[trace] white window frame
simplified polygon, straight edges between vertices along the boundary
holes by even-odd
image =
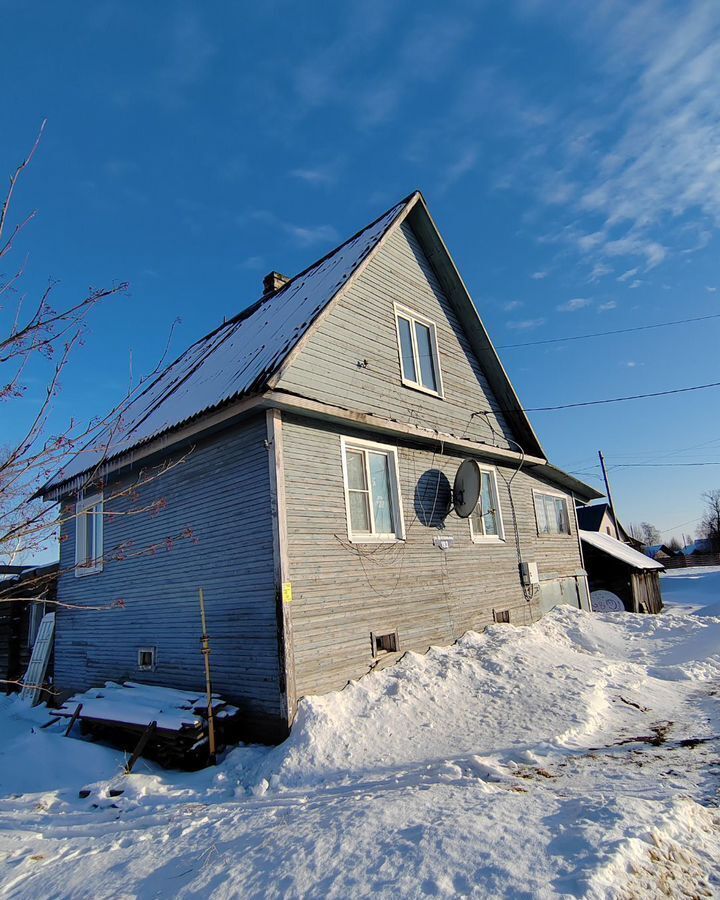
[[[137,668],[141,671],[155,671],[157,664],[157,648],[154,646],[143,646],[138,648],[137,655]],[[141,665],[141,655],[145,653],[151,654],[152,661],[150,665]]]
[[[533,508],[535,517],[537,534],[542,538],[572,537],[572,523],[570,517],[570,505],[568,495],[561,492],[550,489],[533,489]],[[565,502],[568,526],[568,531],[552,532],[544,532],[540,530],[538,518],[537,503],[537,495],[554,497],[562,499]]]
[[[341,436],[341,455],[348,537],[351,543],[397,543],[405,540],[405,530],[401,496],[397,448],[392,446],[348,437]],[[387,534],[374,532],[366,533],[354,533],[352,527],[349,485],[347,466],[347,450],[374,451],[387,454],[389,461],[389,466],[391,501],[393,505],[393,517],[395,524],[395,532]],[[371,501],[370,506],[371,524],[374,528],[374,517]],[[370,485],[369,474],[366,469],[366,477]]]
[[[498,531],[498,535],[475,534],[472,520],[473,516],[472,513],[468,518],[472,543],[505,543],[505,537],[504,525],[500,503],[496,467],[478,464],[478,468],[483,472],[489,473],[492,478],[492,484],[496,503],[496,507]]]
[[[76,530],[75,535],[75,576],[79,577],[99,573],[103,568],[104,532],[104,506],[103,493],[99,492],[81,498],[76,502],[75,519]],[[81,558],[81,549],[86,547],[86,532],[88,517],[84,514],[90,507],[99,506],[99,546],[95,546],[96,557],[91,561]]]
[[[439,354],[436,323],[430,319],[402,305],[395,303],[394,308],[396,331],[396,336],[402,384],[412,389],[443,399],[444,395],[442,375]],[[406,377],[404,370],[399,320],[400,316],[411,322],[410,328],[414,362],[417,375],[421,378],[417,341],[414,324],[417,322],[429,328],[431,337],[431,346],[437,383],[437,391],[425,386],[419,381],[414,381]]]

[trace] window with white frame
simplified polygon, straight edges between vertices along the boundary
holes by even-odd
[[[76,565],[75,572],[77,576],[89,574],[102,570],[103,560],[103,494],[94,494],[84,497],[76,503]]]
[[[442,386],[438,352],[436,327],[433,322],[418,315],[403,307],[396,306],[395,310],[402,378],[403,384],[442,396]]]
[[[404,530],[400,499],[399,484],[396,452],[393,448],[377,444],[342,439],[342,447],[345,488],[349,537],[355,541],[387,541],[404,539]]]
[[[570,523],[567,499],[564,495],[534,491],[534,499],[538,534],[570,534]]]
[[[480,468],[481,483],[479,500],[470,518],[471,532],[473,540],[478,541],[487,540],[504,540],[504,534],[501,514],[499,504],[496,471],[491,468]]]

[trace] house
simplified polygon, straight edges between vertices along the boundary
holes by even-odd
[[[625,610],[631,612],[659,613],[662,609],[662,603],[659,574],[665,569],[662,564],[602,531],[580,531],[586,570],[594,609],[612,608],[605,605],[609,594],[620,600]]]
[[[620,522],[616,518],[612,509],[606,501],[585,506],[579,507],[577,511],[579,526],[582,530],[607,534],[641,552],[645,549],[643,543],[627,533]]]
[[[19,689],[20,681],[27,669],[42,618],[46,611],[54,610],[59,563],[55,562],[39,566],[0,566],[0,681],[5,692],[10,693]],[[47,674],[52,680],[52,657]]]
[[[294,278],[270,273],[260,300],[195,343],[131,401],[118,424],[85,449],[44,487],[44,497],[62,502],[61,566],[55,652],[56,684],[64,692],[128,678],[191,690],[204,683],[198,589],[204,588],[214,688],[242,709],[250,736],[273,741],[286,735],[300,696],[334,690],[411,650],[423,652],[495,621],[529,623],[560,601],[590,608],[574,507],[601,494],[549,463],[422,197],[414,193]],[[452,512],[452,486],[460,463],[469,457],[477,462],[479,501],[468,519]]]
[[[714,553],[715,549],[712,540],[705,538],[698,539],[685,547],[682,551],[683,555],[687,557],[696,557]]]
[[[665,563],[668,560],[672,559],[679,554],[664,544],[656,545],[646,546],[643,551],[648,556],[652,559]]]

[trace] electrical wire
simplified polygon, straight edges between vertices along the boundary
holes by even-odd
[[[532,408],[528,407],[522,408],[524,412],[554,411],[558,410],[607,404],[664,396],[689,392],[711,388],[720,387],[720,382],[716,382],[693,386],[633,395],[589,401],[583,401],[567,404]],[[517,412],[517,409],[513,410],[503,410],[503,412]]]
[[[720,314],[711,314],[709,315],[678,320],[612,330],[548,339],[544,339],[508,345],[497,345],[496,350],[512,349],[574,341],[641,331],[686,324],[720,318]]]

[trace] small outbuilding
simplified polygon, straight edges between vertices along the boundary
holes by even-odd
[[[0,566],[0,689],[8,694],[20,688],[20,682],[28,667],[41,621],[46,612],[52,611],[55,607],[59,562],[38,566]],[[48,671],[50,681],[52,676],[52,657]]]
[[[659,613],[663,608],[659,576],[664,569],[663,565],[606,533],[581,530],[580,535],[593,608],[597,610],[619,609],[621,604],[626,611],[635,612]]]

